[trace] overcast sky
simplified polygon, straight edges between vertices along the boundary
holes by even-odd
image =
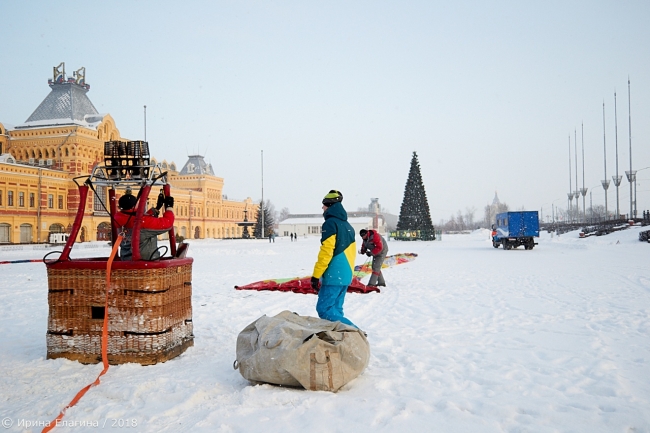
[[[189,154],[202,153],[225,182],[224,193],[233,199],[261,198],[261,151],[264,150],[264,195],[279,209],[287,206],[292,213],[320,213],[320,200],[332,187],[343,192],[346,209],[355,210],[377,196],[384,207],[398,215],[413,150],[417,150],[434,223],[474,206],[480,218],[495,194],[512,208],[550,211],[551,203],[566,208],[569,185],[569,140],[571,136],[572,185],[575,190],[574,133],[577,129],[579,184],[582,188],[581,125],[584,121],[585,187],[597,186],[603,178],[603,101],[606,107],[607,177],[616,172],[614,95],[617,91],[619,175],[629,169],[628,74],[631,81],[632,153],[635,170],[650,165],[650,1],[547,1],[543,2],[381,1],[173,1],[48,2],[4,0],[0,3],[2,54],[0,78],[0,123],[22,124],[48,94],[52,67],[64,61],[68,76],[84,65],[90,98],[100,113],[110,113],[125,139],[144,138],[144,104],[147,108],[147,137],[154,156],[183,165]],[[650,208],[650,169],[639,172],[638,210]],[[621,211],[629,212],[629,185],[625,179],[620,188]],[[593,191],[593,204],[605,204],[602,186]],[[614,186],[609,189],[609,209],[617,203]]]

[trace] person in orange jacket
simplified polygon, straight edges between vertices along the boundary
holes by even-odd
[[[175,217],[173,211],[174,199],[170,196],[165,197],[161,192],[158,197],[157,206],[148,210],[143,217],[140,226],[140,253],[142,260],[156,260],[160,258],[160,254],[157,245],[157,236],[170,230],[173,226]],[[120,256],[121,260],[132,260],[131,238],[136,215],[135,206],[138,200],[127,190],[126,194],[119,198],[118,205],[121,210],[115,214],[114,219],[119,231],[124,232],[125,236],[120,246]],[[160,219],[158,217],[159,209],[165,206],[165,211]]]

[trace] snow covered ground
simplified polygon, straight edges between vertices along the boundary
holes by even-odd
[[[188,254],[194,257],[193,302],[195,345],[178,358],[156,366],[115,365],[63,419],[69,422],[98,423],[98,427],[62,427],[53,431],[224,432],[266,431],[271,432],[410,431],[467,432],[650,432],[650,245],[637,241],[639,227],[605,236],[578,239],[576,232],[554,237],[544,233],[534,251],[492,249],[487,231],[443,237],[441,242],[390,242],[390,253],[414,252],[420,255],[415,261],[384,271],[388,286],[379,294],[347,294],[345,314],[367,332],[372,353],[367,371],[335,394],[247,383],[233,367],[237,333],[263,314],[274,315],[286,309],[315,317],[316,296],[276,292],[235,291],[232,287],[263,279],[310,275],[317,254],[318,239],[262,241],[193,241]],[[62,359],[46,361],[47,280],[43,263],[0,264],[0,416],[11,431],[41,431],[40,427],[25,428],[27,424],[51,421],[82,387],[94,381],[102,365],[85,365]],[[21,250],[0,250],[0,260],[39,258],[47,252],[26,247]],[[73,250],[73,257],[109,255],[109,249],[100,244],[83,244]]]

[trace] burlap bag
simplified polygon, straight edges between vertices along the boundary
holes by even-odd
[[[309,390],[322,390],[335,392],[344,385],[361,374],[368,364],[370,353],[369,345],[364,333],[352,326],[312,317],[302,316],[286,310],[273,317],[262,316],[240,332],[237,341],[235,368],[238,368],[243,377],[251,381],[290,386],[301,386]]]

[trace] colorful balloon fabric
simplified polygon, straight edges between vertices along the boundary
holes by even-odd
[[[289,292],[307,294],[315,294],[310,282],[311,276],[304,277],[277,279],[272,279],[260,281],[241,286],[234,286],[238,290],[256,290],[260,291],[265,290]],[[379,288],[366,286],[360,280],[372,272],[371,266],[370,262],[362,265],[356,265],[353,280],[346,290],[350,293],[361,293],[380,292]],[[385,268],[409,262],[415,259],[418,254],[410,253],[402,253],[386,257],[386,258],[381,268]]]

